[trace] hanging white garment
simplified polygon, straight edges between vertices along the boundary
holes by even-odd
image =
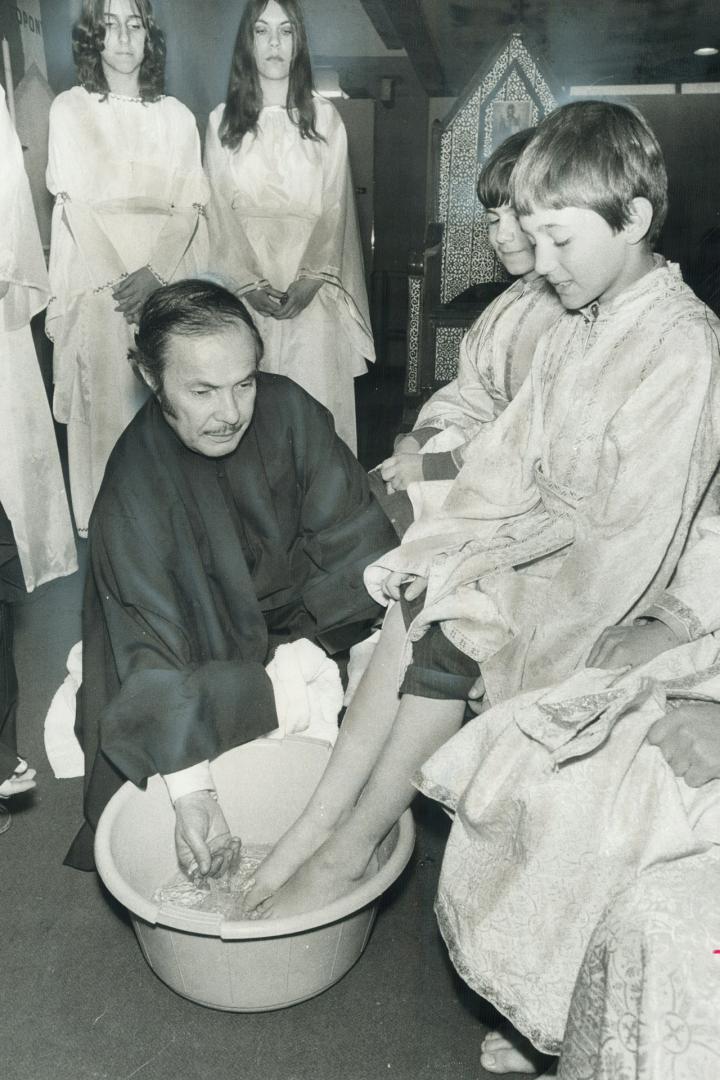
[[[47,183],[56,200],[53,218],[50,267],[52,295],[48,311],[47,332],[54,342],[55,417],[67,425],[72,498],[78,529],[84,533],[112,446],[148,395],[133,372],[126,355],[133,342],[133,329],[115,308],[112,290],[128,273],[147,266],[162,283],[199,274],[207,265],[207,236],[204,209],[209,193],[202,169],[198,134],[193,114],[174,98],[166,97],[151,103],[112,94],[98,95],[77,87],[56,97],[51,110]]]
[[[0,303],[0,502],[10,520],[28,592],[44,582],[77,570],[73,532],[50,411],[30,329],[30,320],[47,305],[49,290],[47,273],[20,144],[7,111],[4,92],[0,86],[0,282],[10,285]]]
[[[246,134],[236,151],[221,145],[218,132],[225,105],[218,106],[209,117],[205,161],[213,193],[210,206],[211,271],[241,295],[265,284],[283,291],[298,277],[322,279],[323,285],[306,309],[293,319],[281,321],[252,312],[263,338],[265,349],[261,369],[290,376],[333,413],[338,434],[355,451],[356,433],[353,378],[366,372],[366,362],[375,358],[358,229],[348,161],[346,132],[341,119],[331,103],[315,95],[316,124],[323,141],[303,139],[284,107],[266,107],[260,112],[257,134]]]
[[[44,724],[44,743],[46,755],[55,777],[59,779],[79,777],[84,775],[84,754],[75,732],[76,706],[77,693],[82,681],[82,642],[77,642],[70,651],[66,663],[68,674],[53,696]]]

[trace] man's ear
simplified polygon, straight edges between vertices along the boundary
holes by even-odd
[[[156,395],[158,391],[158,386],[156,381],[152,374],[148,370],[141,362],[136,362],[136,370],[154,395]]]
[[[623,228],[629,244],[638,244],[646,238],[652,224],[654,212],[651,202],[646,197],[636,197],[631,200],[628,210],[628,222]]]

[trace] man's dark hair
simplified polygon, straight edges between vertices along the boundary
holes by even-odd
[[[135,347],[130,350],[129,356],[135,370],[142,367],[151,380],[157,395],[162,399],[163,377],[167,356],[168,339],[173,335],[181,337],[206,336],[241,323],[247,327],[254,341],[258,364],[263,354],[262,339],[245,305],[233,293],[216,283],[197,279],[187,279],[157,289],[144,303],[135,337]]]
[[[480,171],[477,186],[478,199],[485,209],[494,209],[510,204],[510,179],[516,163],[522,151],[535,133],[535,127],[530,127],[513,134],[506,139],[496,148]]]

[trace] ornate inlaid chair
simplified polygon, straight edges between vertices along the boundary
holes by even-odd
[[[548,78],[527,51],[519,35],[513,33],[489,67],[480,71],[443,121],[435,121],[432,134],[433,190],[433,216],[427,227],[425,249],[411,258],[409,282],[408,341],[406,394],[417,403],[456,374],[461,337],[485,307],[506,286],[508,278],[488,242],[486,218],[475,194],[479,170],[494,150],[508,135],[537,123],[557,105]]]

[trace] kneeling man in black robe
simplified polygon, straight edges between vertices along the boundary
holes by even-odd
[[[306,637],[333,653],[364,637],[380,610],[364,591],[363,568],[396,544],[393,529],[369,491],[366,473],[335,433],[331,414],[288,378],[257,371],[263,344],[242,302],[221,287],[203,281],[184,281],[160,289],[144,304],[133,361],[154,395],[125,430],[110,458],[89,528],[89,561],[83,609],[83,676],[76,727],[86,757],[85,822],[65,859],[70,865],[91,870],[94,829],[106,802],[127,778],[141,787],[152,774],[163,774],[176,810],[178,856],[186,871],[220,873],[237,854],[214,790],[208,763],[220,754],[277,727],[272,686],[264,668],[278,643]]]

